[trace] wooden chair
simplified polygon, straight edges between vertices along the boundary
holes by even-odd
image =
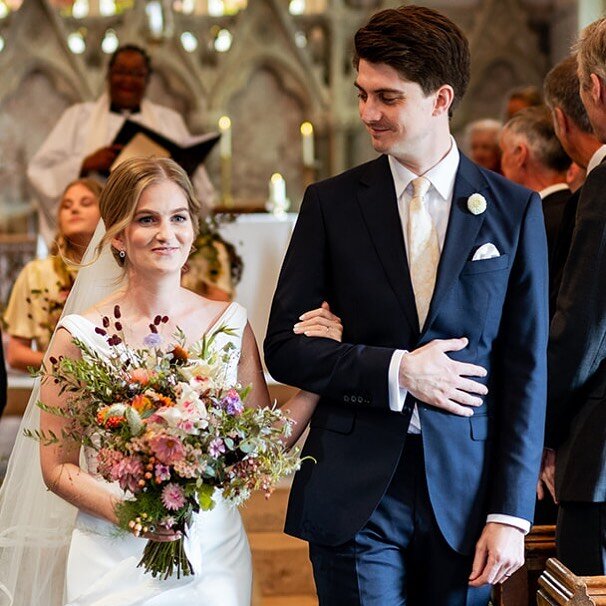
[[[555,556],[555,526],[533,526],[530,532],[525,539],[525,564],[505,583],[494,586],[492,600],[493,606],[531,606],[535,604],[535,598],[538,586],[538,580],[546,565],[548,559]]]
[[[549,558],[545,570],[539,579],[539,589],[537,595],[537,606],[606,606],[606,576],[576,576],[560,562],[554,558]]]

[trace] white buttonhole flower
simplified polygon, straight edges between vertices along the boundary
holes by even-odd
[[[487,202],[484,196],[478,193],[474,193],[468,198],[467,203],[468,210],[475,215],[479,215],[486,211],[487,206]]]

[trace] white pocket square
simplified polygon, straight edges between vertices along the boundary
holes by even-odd
[[[499,252],[495,245],[491,243],[486,243],[479,247],[474,254],[471,261],[483,260],[501,256]]]

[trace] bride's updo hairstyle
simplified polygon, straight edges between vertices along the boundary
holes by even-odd
[[[194,237],[198,233],[201,210],[201,204],[194,194],[193,187],[186,173],[176,162],[167,158],[149,157],[151,158],[132,158],[121,163],[111,174],[103,190],[99,203],[100,213],[106,228],[106,233],[99,246],[98,253],[106,246],[111,246],[111,241],[129,226],[133,220],[139,200],[143,192],[147,187],[166,181],[176,184],[183,192],[186,198],[189,212],[194,231]],[[124,265],[124,260],[119,257],[118,251],[112,247],[112,254],[120,266]]]

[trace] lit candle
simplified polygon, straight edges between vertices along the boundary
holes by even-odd
[[[231,119],[227,116],[223,116],[219,119],[219,123],[218,123],[221,134],[220,145],[220,158],[230,158],[232,154],[231,125]]]
[[[313,166],[315,161],[314,154],[314,144],[313,125],[309,122],[303,122],[300,127],[300,131],[302,136],[302,150],[303,166]]]
[[[270,177],[269,188],[269,197],[270,201],[274,203],[275,206],[283,206],[286,200],[286,184],[284,179],[280,173],[275,173]]]

